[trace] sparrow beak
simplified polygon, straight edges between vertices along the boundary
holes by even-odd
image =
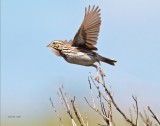
[[[50,44],[49,44],[45,47],[50,47]]]

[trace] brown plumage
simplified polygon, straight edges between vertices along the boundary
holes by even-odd
[[[85,14],[84,19],[80,27],[73,40],[72,45],[73,46],[86,48],[92,50],[97,50],[97,48],[95,46],[97,43],[98,36],[100,28],[101,23],[100,10],[97,5],[96,9],[94,5],[91,10],[89,5],[88,11],[86,7],[85,9]]]
[[[100,61],[107,63],[111,65],[115,65],[116,60],[111,60],[111,59],[100,56],[99,54],[94,51],[98,49],[95,46],[97,43],[98,36],[100,28],[101,23],[100,10],[98,6],[97,7],[93,6],[92,9],[89,5],[88,10],[86,7],[85,10],[85,15],[82,23],[78,31],[74,37],[74,39],[69,41],[68,43],[65,39],[65,41],[57,40],[52,41],[48,46],[57,56],[59,56],[63,57],[66,61],[70,63],[75,64],[86,66],[92,66],[97,68],[98,71],[98,66],[93,63],[98,62],[100,63]]]

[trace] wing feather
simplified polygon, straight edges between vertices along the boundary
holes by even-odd
[[[89,9],[85,8],[85,14],[84,19],[81,25],[72,42],[72,46],[81,47],[82,47],[92,50],[97,50],[97,48],[95,46],[97,43],[98,36],[100,28],[101,23],[100,10],[98,6],[96,8],[95,5],[91,8],[90,4],[88,8]]]

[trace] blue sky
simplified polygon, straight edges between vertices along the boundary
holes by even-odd
[[[24,119],[34,117],[38,114],[40,117],[47,116],[51,116],[50,104],[48,99],[50,96],[58,100],[55,92],[62,83],[70,93],[83,100],[84,95],[88,95],[88,86],[87,77],[90,71],[95,75],[95,69],[91,67],[85,67],[66,63],[63,59],[56,56],[45,46],[53,40],[62,39],[60,40],[72,39],[77,31],[83,19],[84,13],[84,8],[89,5],[99,5],[101,9],[102,24],[97,46],[99,54],[114,59],[118,61],[115,67],[110,66],[107,64],[102,63],[105,73],[107,74],[106,81],[111,85],[115,95],[115,98],[120,105],[126,105],[128,108],[132,103],[131,95],[134,94],[139,98],[140,103],[144,108],[148,105],[150,105],[160,113],[159,105],[160,101],[157,96],[160,96],[160,66],[159,68],[160,60],[160,0],[154,0],[91,0],[83,1],[67,0],[69,1],[61,0],[57,1],[49,0],[44,1],[34,0],[20,1],[22,0],[1,0],[1,90],[2,118],[6,120],[8,115],[21,115]],[[36,114],[32,112],[36,110]]]

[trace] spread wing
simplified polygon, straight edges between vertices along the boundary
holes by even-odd
[[[98,35],[100,28],[101,23],[100,10],[98,6],[97,7],[93,6],[91,9],[89,5],[88,10],[86,7],[85,10],[85,14],[84,19],[80,27],[73,40],[72,45],[73,46],[86,48],[92,50],[97,50],[97,48],[93,45],[96,45],[98,37]]]

